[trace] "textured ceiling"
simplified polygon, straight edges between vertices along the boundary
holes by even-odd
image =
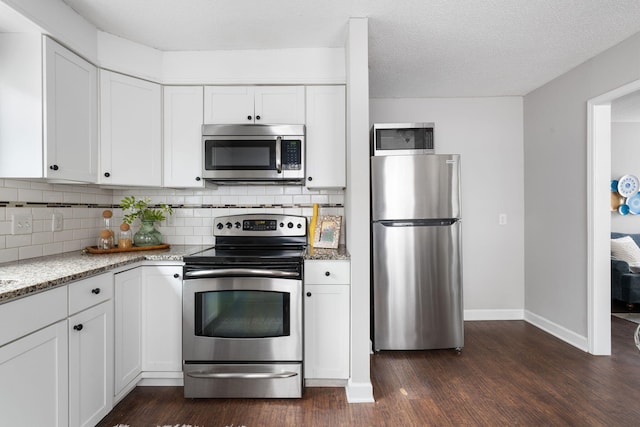
[[[269,49],[307,47],[342,47],[349,17],[369,17],[370,97],[442,97],[523,95],[632,35],[640,30],[640,1],[636,0],[62,0],[101,30],[161,50]]]

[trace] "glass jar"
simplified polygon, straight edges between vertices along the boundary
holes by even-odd
[[[112,249],[114,246],[112,231],[107,229],[102,229],[98,240],[98,246],[97,244],[98,249],[106,250],[108,249]]]
[[[133,247],[132,233],[129,224],[125,223],[120,225],[120,230],[118,236],[118,242],[117,246],[121,249],[127,249]]]
[[[111,219],[113,215],[112,211],[110,210],[104,210],[102,214],[103,220],[103,224],[102,229],[105,230],[109,230],[111,234],[113,241],[114,245],[116,242],[116,237],[111,225]]]

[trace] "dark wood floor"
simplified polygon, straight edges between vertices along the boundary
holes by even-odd
[[[135,427],[186,424],[203,427],[325,426],[640,426],[640,353],[634,345],[633,336],[636,324],[612,317],[612,357],[593,356],[583,352],[522,321],[465,322],[465,347],[459,356],[450,350],[410,352],[382,352],[372,356],[371,370],[376,404],[347,404],[343,388],[306,388],[303,399],[295,400],[197,399],[183,399],[181,387],[138,387],[118,405],[98,426],[104,427],[125,424]]]

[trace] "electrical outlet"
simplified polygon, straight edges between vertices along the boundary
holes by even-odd
[[[498,220],[499,225],[506,225],[507,223],[507,214],[503,213],[502,213],[500,214],[499,215],[499,222]]]
[[[25,234],[30,234],[33,232],[32,217],[30,214],[14,214],[11,216],[12,222],[12,235]]]
[[[62,213],[56,212],[55,211],[52,215],[52,231],[62,231],[63,229],[63,217]]]

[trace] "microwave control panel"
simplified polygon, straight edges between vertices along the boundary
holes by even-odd
[[[282,163],[282,168],[285,170],[300,170],[302,161],[302,142],[299,140],[282,140],[282,152],[281,157]]]

